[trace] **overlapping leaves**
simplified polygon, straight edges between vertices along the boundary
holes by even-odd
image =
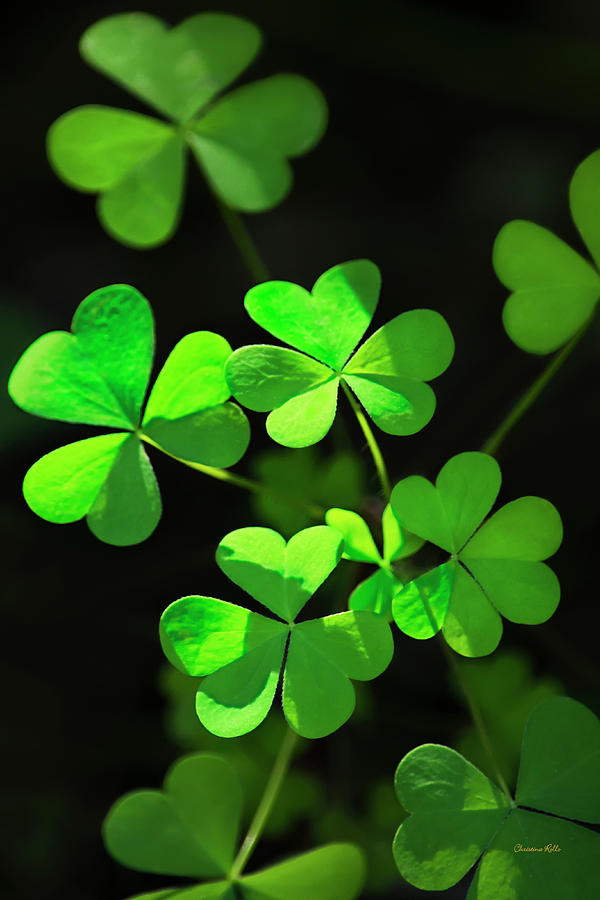
[[[26,474],[23,487],[25,499],[34,512],[50,522],[67,523],[86,517],[89,527],[98,538],[110,544],[125,545],[141,542],[153,532],[161,516],[161,500],[157,483],[141,439],[145,436],[176,457],[211,466],[231,466],[241,458],[249,442],[249,425],[238,405],[227,401],[230,395],[223,369],[232,349],[224,338],[207,330],[187,335],[176,345],[154,383],[142,418],[142,408],[151,373],[154,350],[154,321],[149,303],[136,289],[125,285],[113,285],[96,291],[83,300],[74,315],[71,333],[59,331],[43,335],[28,348],[14,368],[8,388],[14,402],[25,411],[50,419],[115,429],[119,431],[70,443],[42,457]]]
[[[188,148],[192,152],[214,192],[228,205],[250,213],[277,205],[291,187],[292,173],[288,160],[309,150],[320,138],[326,125],[327,107],[321,92],[308,79],[292,74],[279,74],[239,88],[221,98],[217,96],[236,79],[253,60],[261,45],[261,34],[254,24],[238,17],[217,13],[199,13],[170,29],[159,19],[143,12],[113,15],[92,25],[81,38],[80,49],[85,60],[165,116],[168,123],[138,113],[101,106],[81,106],[60,117],[48,131],[48,156],[57,174],[70,185],[82,191],[98,193],[98,215],[105,229],[123,243],[146,248],[167,240],[176,228],[181,206]]]
[[[504,305],[503,322],[510,337],[521,349],[542,354],[556,350],[572,337],[590,319],[600,296],[600,150],[584,159],[575,172],[570,185],[570,207],[573,220],[593,259],[593,265],[550,231],[532,222],[518,220],[510,222],[501,229],[494,244],[493,261],[498,278],[513,292]]]
[[[412,814],[399,827],[394,842],[394,857],[401,874],[414,886],[427,890],[444,890],[455,884],[481,859],[468,893],[468,900],[575,900],[596,897],[600,878],[600,836],[572,821],[600,824],[600,722],[590,710],[570,698],[558,697],[543,701],[532,713],[525,728],[516,794],[513,806],[487,777],[451,748],[429,744],[414,749],[401,761],[395,776],[396,791],[402,806]]]
[[[383,553],[380,553],[368,525],[358,513],[347,509],[333,508],[328,510],[325,517],[327,524],[337,529],[344,537],[344,548],[343,557],[354,561],[371,563],[377,566],[378,570],[357,586],[349,597],[349,609],[368,609],[391,620],[391,610],[392,598],[402,585],[394,573],[393,563],[414,554],[423,543],[422,539],[403,532],[389,503],[383,511],[382,519]]]
[[[228,362],[227,376],[233,394],[246,408],[269,413],[266,430],[274,440],[288,447],[306,447],[319,441],[328,433],[336,414],[339,385],[353,392],[379,429],[393,435],[407,435],[419,431],[431,420],[435,407],[435,394],[426,382],[439,376],[448,366],[455,350],[452,335],[443,317],[432,310],[414,310],[400,314],[377,331],[355,351],[371,321],[378,302],[381,280],[377,265],[367,260],[356,260],[333,267],[321,275],[310,292],[296,284],[274,280],[257,285],[246,294],[245,305],[250,317],[268,332],[296,349],[265,345],[253,345],[237,349]]]
[[[157,900],[168,897],[174,900],[233,900],[238,897],[248,900],[264,897],[273,900],[353,900],[358,896],[364,880],[364,863],[360,851],[351,844],[330,844],[252,874],[231,877],[242,809],[242,792],[235,772],[225,760],[217,756],[198,754],[181,758],[167,774],[163,791],[149,790],[136,791],[121,798],[108,813],[103,829],[105,844],[113,857],[130,868],[157,874],[211,880],[204,884],[169,888],[138,896],[138,900]]]
[[[274,619],[218,599],[196,596],[182,598],[166,608],[161,620],[161,635],[167,658],[192,676],[205,676],[197,693],[196,707],[199,718],[208,730],[222,737],[232,737],[246,733],[259,725],[269,712],[283,670],[283,712],[290,726],[303,737],[316,738],[332,733],[350,718],[356,700],[351,680],[370,680],[383,672],[392,658],[393,643],[389,627],[382,617],[368,611],[350,611],[297,623],[296,618],[310,598],[335,568],[342,554],[341,534],[326,526],[316,526],[297,533],[287,544],[278,533],[266,528],[243,528],[232,532],[218,545],[217,564],[232,581],[279,618]]]
[[[452,554],[448,561],[412,581],[396,594],[392,606],[393,617],[402,631],[414,638],[423,639],[431,637],[441,629],[446,640],[454,650],[466,656],[481,656],[491,653],[499,643],[502,632],[502,616],[515,623],[536,624],[546,621],[554,612],[560,599],[560,585],[552,570],[541,561],[555,553],[562,541],[562,524],[557,511],[549,501],[536,497],[523,497],[505,505],[479,528],[495,502],[501,483],[500,468],[493,458],[483,453],[462,453],[452,458],[440,471],[435,486],[421,476],[411,476],[398,483],[392,493],[391,504],[401,526]]]

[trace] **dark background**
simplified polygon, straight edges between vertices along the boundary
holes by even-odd
[[[322,270],[355,256],[372,258],[382,269],[384,286],[375,326],[408,308],[431,306],[445,315],[456,337],[456,361],[436,385],[439,411],[424,432],[408,439],[381,438],[393,479],[416,472],[432,477],[451,454],[479,447],[545,362],[513,347],[499,320],[506,290],[496,281],[489,257],[498,228],[510,218],[531,218],[581,247],[568,215],[567,185],[577,162],[600,146],[600,9],[593,3],[539,0],[491,5],[451,3],[213,0],[208,7],[248,16],[265,31],[265,48],[245,80],[287,70],[305,74],[321,86],[330,102],[331,124],[318,149],[295,163],[295,188],[276,210],[246,220],[272,275],[310,286]],[[12,408],[7,398],[1,400],[4,489],[0,509],[3,554],[2,747],[3,896],[10,900],[45,897],[113,900],[169,882],[128,873],[104,854],[99,826],[109,805],[125,790],[160,784],[164,771],[180,752],[163,727],[164,702],[155,686],[162,658],[156,635],[159,615],[168,603],[186,593],[203,592],[235,600],[235,593],[212,562],[213,549],[227,530],[258,522],[243,494],[153,456],[166,510],[155,534],[140,547],[120,549],[100,544],[82,524],[58,527],[36,518],[22,501],[20,484],[26,469],[43,453],[91,431],[34,419]],[[29,4],[14,6],[4,34],[2,206],[5,227],[0,291],[2,366],[6,376],[27,344],[45,330],[67,328],[77,303],[95,288],[114,282],[133,283],[151,300],[157,320],[159,362],[184,333],[203,328],[223,333],[234,346],[263,339],[243,311],[242,297],[251,284],[197,170],[191,171],[181,227],[168,245],[145,253],[122,247],[101,231],[91,198],[68,189],[51,173],[44,154],[45,131],[59,114],[84,102],[144,108],[78,58],[77,41],[84,28],[99,18],[131,7],[107,2],[52,4],[34,14]],[[507,626],[502,645],[527,652],[538,675],[558,677],[569,694],[598,710],[597,510],[600,493],[596,431],[600,328],[594,326],[563,370],[502,448],[503,500],[535,493],[554,501],[563,516],[566,538],[554,564],[563,584],[563,601],[550,623],[534,628]],[[396,632],[397,654],[388,672],[370,687],[372,715],[309,747],[303,765],[324,779],[324,791],[349,799],[359,825],[365,808],[360,786],[366,772],[389,780],[402,754],[423,741],[450,742],[466,717],[449,686],[444,662],[434,642],[414,643]],[[309,829],[299,826],[291,835],[256,851],[256,863],[316,844]],[[203,8],[191,2],[146,2],[142,8],[174,23]],[[252,450],[236,469],[246,473],[253,452],[268,445],[260,415],[254,417]],[[425,896],[396,879],[385,897]],[[361,436],[349,415],[346,427],[363,455]]]

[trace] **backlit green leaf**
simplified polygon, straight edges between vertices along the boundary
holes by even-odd
[[[218,565],[233,582],[285,621],[293,621],[310,598],[335,568],[341,556],[341,538],[336,530],[325,526],[316,526],[304,530],[293,536],[288,543],[276,532],[270,529],[254,527],[239,529],[228,534],[219,545],[216,556]]]
[[[327,511],[325,517],[326,523],[340,532],[344,540],[344,558],[351,559],[361,562],[372,562],[377,564],[382,560],[366,522],[360,515],[350,510],[334,508]]]
[[[348,601],[348,609],[353,610],[369,610],[383,617],[389,621],[392,617],[392,600],[401,583],[391,573],[380,567],[374,574],[358,585],[352,592]]]
[[[455,574],[449,606],[442,630],[445,640],[457,652],[464,656],[474,657],[487,655],[495,650],[501,639],[503,628],[501,617],[485,595],[482,589],[460,564],[454,563]]]
[[[589,156],[577,167],[570,184],[569,198],[572,217],[586,244],[597,266],[600,267],[600,228],[599,224],[600,204],[598,197],[600,186],[600,151],[596,151]]]
[[[214,467],[226,468],[233,465],[241,459],[247,449],[250,438],[250,428],[247,418],[241,409],[234,403],[227,403],[176,419],[153,418],[144,428],[144,432],[163,449],[167,452],[182,459]]]
[[[397,376],[425,381],[433,380],[448,368],[454,353],[454,340],[445,319],[437,312],[425,309],[407,311],[397,316],[373,334],[359,349],[345,367],[345,373],[357,375],[376,375]]]
[[[233,861],[241,812],[242,797],[239,782],[233,768],[221,758],[208,755],[194,755],[181,758],[166,775],[163,791],[150,790],[136,791],[121,798],[108,813],[103,828],[104,841],[110,854],[121,863],[134,869],[161,874],[203,877],[226,875]]]
[[[204,115],[193,123],[188,139],[202,169],[218,194],[233,208],[249,212],[265,210],[277,204],[288,193],[293,177],[287,158],[297,156],[311,149],[323,135],[327,120],[327,107],[323,95],[313,83],[297,75],[284,74],[273,76],[237,89],[219,101]]]
[[[396,590],[392,602],[392,615],[400,630],[414,639],[427,639],[438,633],[445,621],[453,591],[456,574],[456,565],[448,563],[427,572]]]
[[[253,288],[246,294],[245,306],[252,319],[277,338],[306,353],[336,370],[341,368],[369,325],[377,305],[382,279],[377,266],[368,260],[356,260],[334,266],[318,278],[311,292],[293,283],[280,281],[268,281]]]
[[[351,900],[359,897],[365,878],[365,866],[362,854],[355,846],[348,844],[331,844],[308,852],[262,871],[244,877],[241,883],[244,896],[248,900],[258,900],[263,897],[273,900]]]
[[[590,316],[600,295],[600,278],[591,265],[551,232],[533,223],[517,220],[504,226],[498,235],[494,247],[493,264],[499,280],[513,292],[506,302],[503,312],[503,323],[510,338],[521,348],[530,352],[544,354],[557,349],[578,331]]]
[[[9,384],[9,391],[15,403],[28,412],[48,418],[71,422],[126,428],[136,428],[151,369],[154,346],[153,316],[147,300],[134,288],[124,285],[112,285],[93,292],[79,304],[72,323],[72,334],[65,332],[52,332],[41,337],[25,351],[13,371]]]
[[[200,331],[188,335],[181,339],[172,351],[156,379],[147,404],[143,422],[144,426],[155,417],[175,419],[218,405],[229,399],[230,393],[224,374],[225,363],[231,354],[231,348],[228,342],[219,335],[206,331]]]
[[[261,40],[260,32],[252,23],[234,16],[217,13],[203,13],[190,17],[170,30],[159,18],[143,13],[125,13],[104,18],[89,28],[81,38],[80,51],[85,60],[166,115],[180,121],[187,120],[239,75],[253,59],[259,48]]]
[[[331,377],[331,370],[306,356],[288,349],[263,345],[253,345],[234,351],[226,365],[226,377],[233,396],[243,405],[250,409],[265,412],[280,406],[290,399],[328,381]]]
[[[428,385],[418,381],[397,376],[374,375],[369,377],[350,375],[344,375],[344,379],[375,423],[383,431],[397,436],[414,434],[423,428],[432,418],[436,406],[435,394]]]
[[[136,436],[131,435],[123,444],[110,471],[87,516],[88,525],[93,534],[104,542],[119,546],[126,546],[142,542],[154,531],[160,519],[162,508],[160,494],[152,467],[143,447]]]
[[[118,455],[121,448],[128,437],[126,433],[99,436],[69,444],[47,454],[40,459],[28,470],[23,483],[23,491],[26,502],[35,513],[48,521],[59,523],[74,522],[84,517],[90,510]]]
[[[338,380],[332,377],[329,381],[292,398],[271,412],[267,418],[266,429],[271,438],[284,446],[302,448],[320,441],[329,431],[333,423],[337,408]]]
[[[561,544],[563,532],[560,516],[553,505],[543,498],[535,497],[522,497],[517,500],[508,503],[495,513],[474,536],[462,552],[462,556],[466,561],[475,558],[502,559],[515,559],[535,561],[543,560],[555,553]]]
[[[589,710],[569,698],[557,697],[545,700],[531,713],[524,735],[516,803],[510,803],[486,777],[452,749],[428,744],[412,751],[401,761],[396,774],[396,788],[401,805],[412,814],[399,827],[394,843],[394,857],[401,874],[414,886],[431,890],[443,890],[457,883],[482,855],[468,894],[471,900],[558,900],[565,898],[592,897],[600,878],[600,837],[563,817],[570,817],[597,823],[600,819],[600,783],[598,761],[600,750],[600,723]],[[519,808],[522,804],[554,815]]]
[[[94,192],[107,190],[115,187],[134,167],[159,153],[175,135],[174,129],[161,121],[141,114],[102,106],[86,105],[67,112],[54,122],[49,130],[47,138],[47,149],[50,163],[61,178],[70,185],[80,190]]]

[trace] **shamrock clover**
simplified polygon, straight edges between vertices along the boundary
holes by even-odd
[[[376,309],[381,283],[379,268],[369,260],[356,260],[332,267],[318,279],[311,292],[291,282],[271,281],[257,285],[246,294],[245,306],[252,319],[276,337],[297,349],[263,345],[242,347],[234,352],[227,365],[227,376],[233,395],[243,405],[255,411],[269,412],[266,430],[275,441],[289,447],[304,447],[316,443],[328,433],[336,413],[339,384],[352,390],[378,427],[389,434],[408,435],[421,430],[432,417],[435,407],[435,394],[425,382],[438,376],[448,367],[454,352],[453,337],[443,317],[436,312],[423,309],[402,313],[377,331],[352,355],[353,351],[369,325]]]
[[[592,315],[600,295],[600,206],[598,202],[600,182],[600,151],[596,151],[577,167],[570,185],[570,207],[573,220],[592,256],[595,266],[548,230],[531,222],[520,220],[510,222],[502,228],[496,239],[493,252],[493,265],[500,281],[513,292],[506,302],[503,312],[504,325],[509,336],[520,348],[533,353],[546,354],[558,349],[576,333]]]
[[[369,609],[390,621],[392,598],[402,584],[393,572],[393,563],[416,552],[424,542],[419,538],[409,534],[404,534],[389,503],[385,508],[382,515],[383,555],[379,552],[367,523],[359,514],[350,510],[335,508],[330,509],[326,512],[325,519],[328,525],[338,530],[344,538],[344,547],[343,558],[360,562],[374,563],[379,569],[354,589],[349,599],[349,609]]]
[[[192,676],[204,676],[196,697],[196,710],[202,724],[213,733],[226,738],[247,733],[258,726],[269,712],[283,668],[283,712],[290,726],[303,737],[316,738],[330,734],[346,722],[354,711],[355,695],[350,679],[371,680],[385,671],[393,655],[393,640],[386,620],[368,611],[351,611],[296,623],[295,619],[313,594],[337,566],[342,553],[340,533],[327,526],[315,526],[297,533],[287,544],[281,535],[268,528],[253,527],[234,530],[221,541],[217,550],[216,561],[226,576],[280,619],[276,620],[218,599],[198,596],[185,597],[168,606],[161,619],[161,637],[167,658]]]
[[[391,504],[401,526],[450,553],[450,560],[410,582],[395,595],[392,605],[393,617],[401,630],[413,638],[423,639],[431,637],[441,629],[448,644],[457,652],[466,656],[482,656],[491,653],[499,643],[502,632],[501,614],[510,621],[523,624],[540,624],[554,613],[560,598],[560,585],[552,570],[541,562],[556,552],[562,540],[562,523],[553,504],[539,497],[523,497],[505,505],[479,528],[495,501],[500,488],[501,472],[496,460],[484,453],[470,452],[456,455],[440,470],[435,487],[424,477],[411,476],[398,483],[392,491]]]
[[[139,248],[155,246],[167,240],[175,230],[180,212],[188,146],[215,193],[230,207],[247,212],[259,212],[277,204],[291,188],[292,172],[287,160],[311,149],[324,133],[327,116],[326,102],[318,88],[304,77],[283,73],[239,88],[223,98],[214,100],[252,62],[262,42],[258,28],[244,19],[219,13],[202,13],[189,18],[170,30],[159,18],[143,13],[125,13],[104,18],[85,31],[79,47],[85,60],[171,120],[169,124],[138,113],[92,105],[79,107],[63,115],[51,126],[48,136],[48,157],[57,174],[73,188],[99,194],[98,214],[103,227],[118,240]]]
[[[170,454],[208,466],[231,466],[243,456],[249,441],[249,425],[239,406],[226,402],[230,395],[224,376],[224,364],[232,349],[224,338],[207,330],[187,335],[176,345],[154,383],[142,419],[141,412],[151,373],[154,349],[154,321],[149,303],[135,288],[124,285],[112,285],[95,291],[83,300],[74,314],[71,333],[60,331],[44,334],[27,349],[13,370],[8,389],[15,403],[29,413],[66,422],[116,428],[120,431],[74,442],[45,455],[28,470],[23,483],[24,497],[33,511],[46,520],[57,523],[73,522],[86,516],[91,531],[102,541],[121,546],[142,542],[153,532],[161,516],[161,499],[153,470],[141,441],[146,438]]]
[[[399,827],[394,842],[394,856],[400,873],[412,884],[424,890],[445,890],[458,882],[481,857],[466,900],[593,900],[600,884],[600,836],[568,819],[597,824],[600,820],[600,721],[584,705],[563,696],[545,700],[531,712],[524,733],[515,804],[511,804],[490,780],[455,751],[447,747],[430,744],[416,748],[402,759],[395,776],[396,793],[403,807],[412,814]]]
[[[119,862],[133,869],[157,874],[216,880],[201,885],[177,887],[137,896],[137,900],[157,900],[168,897],[174,900],[233,900],[238,897],[248,900],[261,896],[273,900],[353,900],[359,895],[365,876],[364,860],[358,848],[350,844],[329,844],[249,875],[233,875],[233,867],[242,810],[242,791],[234,769],[222,757],[196,753],[179,759],[166,775],[163,791],[141,790],[125,795],[110,810],[104,822],[103,835],[108,852]]]

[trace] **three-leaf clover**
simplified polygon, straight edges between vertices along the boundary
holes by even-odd
[[[560,598],[559,582],[552,570],[540,561],[554,554],[562,541],[562,526],[559,514],[551,503],[539,497],[522,497],[503,506],[488,521],[481,525],[496,500],[501,484],[501,469],[492,457],[480,452],[467,452],[453,457],[440,471],[435,486],[422,476],[411,476],[398,483],[392,491],[391,504],[402,527],[440,547],[451,555],[448,561],[410,582],[395,595],[392,605],[393,618],[403,632],[416,639],[428,639],[441,629],[448,645],[464,656],[482,656],[491,653],[499,643],[502,633],[501,615],[513,622],[524,624],[540,624],[554,613]]]
[[[412,885],[427,890],[445,890],[458,882],[481,857],[467,896],[469,900],[590,900],[597,895],[600,878],[600,836],[572,821],[600,824],[600,721],[584,705],[563,696],[545,700],[530,715],[524,733],[515,802],[511,803],[490,780],[463,757],[448,747],[430,744],[416,748],[402,759],[395,776],[396,793],[403,807],[411,813],[396,832],[393,851],[399,871]]]
[[[328,525],[337,529],[344,537],[344,547],[343,558],[359,562],[373,563],[378,567],[377,571],[357,586],[349,597],[349,609],[367,609],[384,616],[388,620],[392,618],[391,611],[392,598],[402,584],[394,573],[393,563],[414,554],[423,543],[422,539],[403,532],[389,503],[384,509],[382,516],[383,554],[380,553],[368,525],[362,517],[354,511],[337,508],[330,509],[326,512],[325,519]]]
[[[228,206],[251,213],[276,205],[290,189],[293,174],[287,160],[308,151],[321,138],[327,119],[327,106],[319,88],[303,77],[283,73],[239,88],[224,97],[215,99],[252,62],[262,42],[259,29],[244,19],[220,13],[203,13],[190,17],[171,29],[153,15],[138,12],[114,15],[97,22],[84,33],[79,48],[85,60],[165,116],[168,123],[138,113],[96,105],[81,106],[61,116],[49,129],[47,154],[57,174],[75,189],[99,194],[98,214],[103,227],[119,241],[138,247],[153,247],[171,237],[179,217],[189,147],[214,191]]]
[[[591,264],[577,252],[547,229],[528,221],[518,220],[510,222],[502,228],[496,239],[493,254],[493,264],[499,279],[513,292],[506,302],[503,312],[504,325],[509,336],[520,348],[534,353],[545,354],[556,350],[573,336],[590,318],[600,297],[600,205],[600,151],[596,151],[582,162],[575,171],[570,186],[570,207],[573,220],[591,255],[595,265]]]
[[[393,655],[393,640],[386,620],[369,611],[349,611],[297,623],[296,618],[312,595],[337,566],[342,554],[342,535],[327,526],[315,526],[297,533],[287,544],[282,536],[271,529],[256,527],[238,529],[225,536],[217,550],[216,561],[228,578],[277,616],[276,620],[222,600],[199,596],[185,597],[168,606],[161,619],[161,637],[167,658],[192,676],[205,676],[196,695],[197,715],[208,730],[224,738],[248,733],[263,721],[271,707],[283,668],[283,712],[290,726],[303,737],[318,738],[332,733],[349,719],[355,706],[355,695],[351,680],[372,680],[386,669]]]
[[[402,313],[378,330],[357,351],[353,352],[371,322],[378,302],[381,280],[379,269],[369,260],[356,260],[335,266],[319,277],[311,292],[291,282],[271,281],[254,286],[245,296],[245,306],[252,319],[273,335],[296,349],[265,345],[246,346],[236,350],[228,362],[227,377],[234,397],[251,410],[269,413],[266,430],[274,440],[288,447],[304,447],[316,443],[328,433],[336,413],[339,384],[351,390],[380,429],[393,435],[409,435],[421,430],[429,421],[435,410],[435,394],[426,382],[438,376],[448,367],[454,352],[453,337],[443,317],[435,311],[423,309]]]
[[[135,288],[124,285],[112,285],[95,291],[83,300],[74,314],[71,333],[60,331],[44,334],[28,348],[17,363],[8,383],[12,400],[25,411],[45,418],[120,430],[75,442],[46,454],[29,469],[22,484],[25,498],[32,510],[47,521],[66,524],[85,517],[92,532],[103,541],[120,546],[142,542],[153,532],[161,516],[161,500],[157,482],[142,443],[145,437],[173,456],[210,466],[231,466],[243,456],[249,441],[249,426],[245,415],[237,405],[227,401],[230,396],[223,369],[232,349],[224,338],[207,330],[190,334],[177,343],[155,381],[142,417],[142,408],[150,377],[154,351],[154,322],[150,304]]]
[[[354,900],[359,894],[366,874],[361,852],[352,844],[329,844],[249,875],[232,873],[242,810],[242,792],[235,770],[222,757],[197,753],[179,759],[166,774],[163,791],[141,790],[125,795],[110,809],[103,826],[103,836],[108,851],[117,861],[133,869],[158,874],[211,880],[204,884],[176,887],[138,896],[137,900],[235,900],[239,897],[249,900],[264,896],[275,900]]]

